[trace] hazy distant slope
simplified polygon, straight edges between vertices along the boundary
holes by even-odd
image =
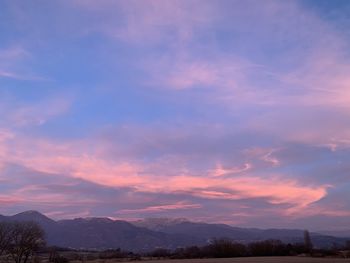
[[[129,222],[135,225],[135,226],[144,227],[148,229],[158,231],[162,231],[163,228],[185,222],[189,222],[187,219],[183,218],[144,218],[146,219]]]
[[[198,222],[180,221],[172,221],[172,223],[164,224],[161,220],[147,219],[146,218],[147,224],[144,226],[151,225],[153,229],[157,229],[158,231],[170,234],[180,234],[190,236],[195,236],[204,240],[209,240],[213,238],[228,238],[235,241],[247,243],[248,242],[265,240],[270,239],[277,239],[287,243],[294,243],[303,242],[303,230],[291,229],[268,229],[246,228],[233,227],[225,224],[211,224]],[[335,237],[316,233],[311,233],[311,236],[315,245],[321,247],[331,246],[334,244],[344,244],[345,239]],[[154,224],[157,222],[161,222],[158,226]],[[149,221],[153,220],[153,224]],[[140,222],[138,222],[139,226]]]
[[[333,236],[338,237],[348,238],[350,241],[350,230],[343,230],[341,231],[324,231],[320,232],[320,234]]]
[[[153,225],[151,226],[159,231],[171,234],[183,234],[195,236],[208,240],[214,237],[219,238],[229,238],[237,241],[246,242],[261,240],[272,239],[282,239],[286,241],[294,240],[299,241],[303,236],[303,230],[275,229],[271,229],[265,230],[253,228],[245,228],[233,227],[228,225],[222,224],[212,224],[197,222],[181,221],[183,222],[174,222],[171,224],[161,224],[157,226]],[[148,222],[151,219],[147,219]]]

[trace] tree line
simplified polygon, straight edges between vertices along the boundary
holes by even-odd
[[[267,256],[291,256],[306,253],[307,250],[304,244],[285,244],[278,240],[271,240],[259,241],[246,244],[236,242],[226,239],[214,239],[207,245],[199,247],[197,246],[192,246],[184,248],[180,248],[173,250],[159,249],[155,250],[149,254],[151,257],[164,258],[184,259],[187,258],[219,258],[242,257]]]
[[[278,240],[269,240],[253,242],[246,244],[236,242],[226,239],[213,239],[207,245],[201,246],[192,246],[170,250],[161,248],[145,253],[135,253],[118,249],[111,249],[103,251],[82,251],[71,249],[52,247],[47,247],[45,243],[45,233],[39,225],[33,222],[0,222],[0,258],[12,259],[16,263],[40,262],[36,256],[39,251],[47,256],[49,263],[67,263],[71,260],[85,262],[85,260],[123,258],[127,258],[131,260],[138,260],[144,257],[179,259],[212,258],[246,257],[263,256],[293,256],[303,254],[311,256],[337,256],[341,252],[346,252],[345,257],[350,257],[350,242],[348,242],[344,248],[314,249],[308,230],[304,232],[304,243],[286,244]]]
[[[45,234],[40,226],[33,222],[0,222],[0,256],[4,257],[5,256],[10,257],[16,263],[26,263],[35,256],[36,252],[41,248],[45,246]]]
[[[250,257],[275,256],[295,256],[303,254],[306,256],[319,257],[350,257],[350,244],[344,247],[336,247],[325,249],[314,249],[311,240],[307,232],[305,235],[305,241],[300,243],[287,244],[277,240],[272,240],[258,241],[246,244],[236,242],[226,239],[212,239],[209,244],[202,246],[192,246],[174,249],[173,250],[162,248],[156,249],[150,252],[136,253],[120,249],[110,249],[102,251],[76,251],[72,250],[60,255],[58,249],[51,251],[49,262],[56,263],[67,263],[70,261],[82,261],[80,262],[93,261],[99,259],[103,262],[114,259],[132,261],[144,259],[191,259],[214,258]],[[62,247],[62,252],[66,251]],[[339,252],[346,252],[345,254]]]
[[[343,247],[334,247],[326,249],[315,249],[312,243],[309,232],[306,230],[304,233],[304,242],[298,243],[284,243],[279,240],[268,240],[252,242],[247,244],[232,241],[228,239],[214,239],[207,245],[199,247],[197,246],[193,246],[171,250],[164,249],[160,248],[155,250],[148,254],[149,256],[159,258],[187,259],[188,258],[219,258],[242,257],[280,256],[294,256],[302,254],[315,257],[332,256],[338,256],[340,252],[346,252],[346,257],[350,257],[350,241]]]

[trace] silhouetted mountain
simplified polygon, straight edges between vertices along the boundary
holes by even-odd
[[[1,216],[0,221],[35,221],[45,229],[47,244],[61,247],[78,248],[97,249],[120,248],[133,251],[150,250],[158,247],[162,247],[172,249],[182,246],[187,246],[201,242],[197,239],[175,234],[170,234],[153,231],[146,228],[138,227],[125,221],[113,220],[106,218],[78,218],[70,220],[65,220],[55,221],[35,211],[28,211],[12,216]]]
[[[55,221],[40,213],[36,211],[30,210],[31,211],[26,211],[15,215],[8,218],[14,221],[32,221],[36,222],[41,225],[44,229],[51,227],[53,227],[56,223]]]
[[[212,224],[191,222],[183,219],[147,219],[131,223],[124,221],[116,220],[112,220],[108,218],[80,218],[65,220],[55,221],[35,211],[28,211],[12,216],[0,216],[0,221],[33,221],[42,226],[46,233],[48,244],[62,247],[94,249],[120,248],[133,251],[150,250],[159,247],[171,249],[193,245],[202,245],[207,244],[212,238],[227,238],[236,241],[245,243],[269,239],[278,239],[284,242],[303,242],[303,230],[277,229],[269,229],[265,230],[250,228],[238,228],[223,224]],[[313,243],[319,247],[331,246],[334,244],[343,244],[345,239],[313,233],[311,235]]]
[[[61,232],[52,240],[52,243],[62,246],[92,248],[121,248],[131,250],[148,250],[160,247],[175,248],[185,243],[190,244],[185,238],[177,235],[171,235],[164,233],[149,230],[145,228],[137,227],[125,221],[114,221],[109,219],[93,218],[86,219],[80,218],[79,219],[58,221],[58,224]]]

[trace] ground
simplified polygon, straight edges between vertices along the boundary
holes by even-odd
[[[235,258],[213,259],[196,259],[174,260],[160,260],[144,261],[150,263],[320,263],[339,263],[337,262],[343,263],[350,262],[350,258],[346,259],[336,258],[320,258],[298,257],[249,257],[245,258]]]

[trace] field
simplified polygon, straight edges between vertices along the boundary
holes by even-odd
[[[196,259],[174,260],[161,260],[143,261],[149,263],[339,263],[344,263],[348,262],[350,263],[350,259],[330,258],[320,258],[298,257],[249,257],[245,258],[235,258],[213,259]]]

